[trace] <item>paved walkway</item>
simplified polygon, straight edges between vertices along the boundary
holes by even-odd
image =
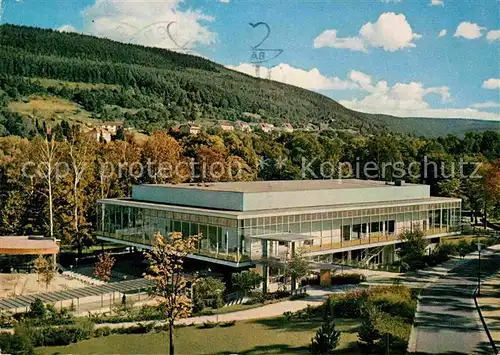
[[[327,296],[336,293],[345,292],[346,289],[353,289],[353,287],[345,288],[336,287],[328,290],[316,288],[308,288],[307,292],[308,296],[304,299],[300,300],[291,300],[279,302],[255,308],[218,315],[214,315],[193,317],[182,319],[176,322],[178,324],[201,324],[208,321],[215,322],[223,322],[267,318],[280,316],[286,311],[295,312],[310,306],[317,306],[321,304]],[[97,324],[96,327],[103,327],[108,326],[114,328],[127,327],[135,325],[141,322],[128,322],[130,323],[108,324]],[[164,324],[164,322],[158,322],[158,324]]]
[[[420,295],[413,329],[410,338],[408,351],[413,353],[420,354],[492,354],[492,350],[476,309],[473,299],[473,293],[477,283],[477,252],[462,259],[454,259],[442,265],[435,272],[435,277],[430,279],[429,283]],[[482,253],[481,269],[486,272],[500,267],[500,249],[498,245]]]
[[[495,342],[497,349],[500,349],[500,270],[495,275],[488,279],[481,287],[481,295],[477,299],[481,309],[484,318],[494,342]]]

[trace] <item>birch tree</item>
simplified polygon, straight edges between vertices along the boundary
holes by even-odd
[[[48,203],[49,215],[49,234],[52,239],[55,240],[54,235],[54,218],[53,195],[53,187],[58,177],[58,165],[61,157],[59,147],[56,141],[47,134],[44,138],[36,137],[33,141],[33,156],[37,164],[37,172],[40,178],[42,178],[47,187],[47,191],[46,195]]]

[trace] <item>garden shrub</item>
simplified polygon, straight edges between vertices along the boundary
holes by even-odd
[[[112,329],[108,326],[104,326],[106,327],[103,327],[95,329],[94,333],[94,337],[98,338],[101,337],[108,336],[112,334]]]
[[[234,320],[232,321],[222,322],[220,325],[220,327],[230,327],[235,325],[236,323],[236,321]]]
[[[155,329],[157,323],[153,322],[148,322],[150,323],[139,323],[138,325],[127,327],[114,329],[113,332],[120,334],[145,334],[150,332]]]
[[[13,325],[14,317],[10,314],[2,312],[0,312],[0,328],[11,328]]]
[[[218,326],[219,324],[219,322],[218,322],[207,321],[203,323],[200,327],[201,329],[205,329],[214,328]]]
[[[309,296],[308,295],[307,293],[300,293],[298,294],[293,295],[288,299],[292,300],[296,300],[303,299]]]
[[[257,304],[262,303],[260,299],[256,298],[251,299],[248,300],[243,304],[248,305],[253,305]]]
[[[25,322],[16,329],[16,334],[22,334],[28,337],[33,345],[34,346],[54,346],[67,345],[91,338],[94,334],[94,324],[89,320],[82,320],[73,325],[65,326],[36,327],[33,323]]]
[[[30,355],[35,354],[33,345],[28,337],[22,334],[13,334],[4,332],[0,332],[0,348],[3,354],[22,355]]]
[[[40,320],[45,318],[46,314],[46,308],[43,302],[43,301],[38,298],[36,298],[30,305],[30,309],[27,315],[30,318],[34,319],[38,319]]]
[[[205,303],[203,301],[200,297],[195,297],[193,304],[193,314],[198,314],[203,311],[205,307]]]
[[[335,317],[346,318],[359,318],[362,314],[362,307],[367,298],[367,291],[363,290],[364,291],[354,291],[343,294],[341,294],[330,296],[333,302],[334,313]]]
[[[222,297],[218,295],[216,298],[215,297],[211,303],[212,308],[214,309],[218,309],[223,307],[224,305],[224,301]]]
[[[381,286],[373,288],[368,291],[368,302],[376,307],[381,311],[389,314],[393,316],[397,316],[412,320],[414,317],[417,302],[416,297],[410,288],[400,285],[393,285],[389,286]]]
[[[334,275],[331,279],[332,285],[338,285],[357,284],[366,281],[366,277],[362,274],[354,273],[342,273],[344,274]]]

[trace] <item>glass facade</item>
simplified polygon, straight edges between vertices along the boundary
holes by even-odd
[[[108,237],[145,245],[151,245],[156,231],[165,236],[173,232],[180,232],[185,236],[199,234],[203,235],[198,244],[197,254],[233,261],[240,261],[246,259],[243,246],[244,241],[238,238],[237,230],[238,224],[236,219],[223,218],[194,214],[173,212],[169,211],[112,204],[101,204],[98,225],[99,234],[104,237]]]
[[[164,235],[174,232],[181,232],[185,235],[201,234],[202,238],[199,243],[197,254],[233,261],[239,261],[251,259],[259,259],[266,256],[276,255],[287,248],[284,242],[263,241],[252,237],[270,236],[285,233],[299,234],[312,237],[298,243],[308,247],[310,251],[329,250],[349,246],[374,243],[396,239],[405,230],[422,229],[428,236],[453,232],[459,227],[461,206],[459,201],[446,202],[401,206],[390,206],[378,208],[364,208],[316,213],[282,214],[277,209],[276,214],[253,218],[223,218],[191,213],[183,213],[113,204],[109,203],[102,204],[99,219],[99,231],[102,236],[133,242],[140,244],[151,245],[154,234],[158,232]]]

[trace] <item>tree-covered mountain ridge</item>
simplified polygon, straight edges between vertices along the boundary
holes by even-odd
[[[55,79],[59,81],[114,85],[118,88],[102,87],[98,89],[48,87],[43,90],[37,85],[26,84],[31,88],[24,91],[22,95],[39,94],[50,94],[75,102],[102,119],[113,119],[124,120],[141,129],[164,128],[173,123],[202,120],[209,121],[225,119],[234,120],[251,117],[243,113],[254,113],[254,120],[262,120],[279,125],[288,121],[296,126],[327,124],[333,129],[343,130],[348,129],[357,131],[364,135],[377,133],[388,128],[395,131],[420,135],[449,134],[464,134],[461,124],[469,130],[498,129],[493,122],[470,120],[438,120],[410,118],[405,119],[384,115],[374,115],[353,111],[323,95],[294,86],[265,79],[260,79],[228,69],[221,65],[197,56],[179,53],[165,49],[122,43],[103,38],[24,26],[2,25],[0,29],[0,73],[12,77]],[[12,91],[12,87],[2,86],[0,90]],[[12,101],[16,99],[15,92],[9,95]],[[111,111],[110,107],[129,109]]]

